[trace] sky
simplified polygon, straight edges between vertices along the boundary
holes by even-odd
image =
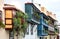
[[[60,23],[60,0],[33,0],[33,3],[41,4],[42,6],[47,7],[45,8],[49,11],[51,11],[55,14],[56,14],[57,19]],[[9,0],[3,0],[6,2],[4,3],[12,4],[19,8],[19,9],[24,11],[25,7],[24,9],[24,3],[28,2],[32,2],[32,0],[11,0],[13,1]],[[22,6],[21,7],[21,5],[22,5]]]

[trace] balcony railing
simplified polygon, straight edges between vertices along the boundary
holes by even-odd
[[[48,34],[48,28],[47,27],[43,27],[43,32]]]
[[[50,20],[48,20],[48,25],[54,27],[54,23]]]
[[[48,34],[48,30],[44,29],[43,32],[44,33]]]
[[[43,23],[44,23],[48,25],[49,26],[54,27],[54,24],[49,21],[45,19],[44,18]]]
[[[43,30],[40,30],[37,32],[38,36],[44,36],[48,35],[48,31],[46,30],[47,31]]]
[[[48,21],[44,19],[43,22],[48,25]]]
[[[32,13],[32,18],[37,21],[40,22],[40,18],[39,18],[33,14]]]
[[[59,30],[55,28],[55,33],[59,33]]]
[[[54,24],[51,23],[47,25],[50,25],[48,26],[54,27]]]
[[[48,26],[48,30],[50,31],[54,31],[54,27]]]

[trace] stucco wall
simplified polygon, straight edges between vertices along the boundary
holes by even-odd
[[[34,25],[33,31],[33,35],[31,35],[31,24],[29,22],[29,34],[27,36],[27,33],[23,39],[39,39],[39,37],[37,37],[37,25]]]
[[[0,39],[9,39],[9,31],[4,30],[6,29],[0,28]],[[3,8],[4,4],[4,0],[0,0],[0,9],[2,12],[2,16],[3,22],[4,24],[4,12]]]
[[[0,39],[9,39],[9,31],[5,31],[7,30],[1,28],[0,31]]]

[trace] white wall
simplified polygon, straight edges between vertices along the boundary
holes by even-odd
[[[4,29],[2,28],[0,28],[0,39],[9,39],[9,31],[6,31],[4,27]],[[3,24],[5,22],[5,18],[3,17],[5,17],[3,8],[4,4],[4,0],[0,0],[0,9],[2,12],[2,16]]]
[[[37,39],[38,38],[37,35],[37,25],[34,25],[33,31],[33,35],[31,35],[31,24],[29,22],[29,34],[28,35],[26,34],[24,39]]]
[[[31,24],[29,22],[29,28],[28,26],[29,30],[29,34],[25,34],[25,37],[24,38],[21,36],[18,37],[18,39],[39,39],[39,37],[37,37],[37,25],[34,26],[33,31],[33,35],[31,35]],[[16,33],[14,36],[14,39],[17,39]],[[20,35],[21,35],[21,34],[20,33]]]
[[[60,39],[60,25],[59,27],[59,39]]]
[[[0,28],[0,39],[9,39],[9,32],[4,29]]]
[[[0,9],[1,11],[4,3],[4,0],[0,0]]]

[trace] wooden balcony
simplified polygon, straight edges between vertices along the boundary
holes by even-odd
[[[5,12],[5,29],[7,30],[11,30],[13,26],[12,22],[13,22],[12,18],[13,18],[12,12],[13,14],[12,10],[6,9]]]
[[[25,11],[28,15],[29,16],[28,21],[31,22],[31,21],[35,23],[40,24],[40,19],[39,18],[40,14],[39,16],[40,10],[32,3],[26,3],[25,6]]]

